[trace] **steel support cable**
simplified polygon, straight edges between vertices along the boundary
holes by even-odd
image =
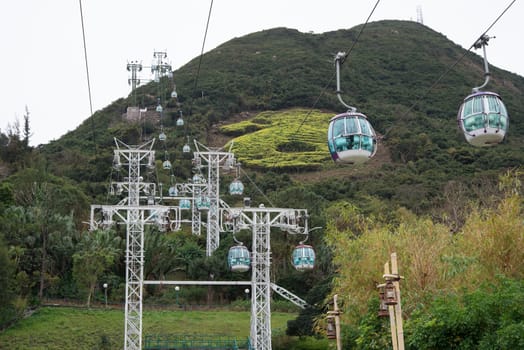
[[[239,168],[240,170],[247,178],[251,183],[257,190],[268,202],[271,206],[271,207],[275,207],[275,205],[273,203],[263,192],[249,176],[242,168]]]
[[[212,14],[213,0],[211,0],[205,29],[204,36],[201,48],[201,51],[198,64],[193,87],[193,90],[191,94],[191,103],[189,109],[188,116],[188,120],[190,116],[191,118],[192,113],[192,109],[193,103],[195,96],[196,90],[198,85],[198,81],[202,63],[204,50],[208,32],[211,15]],[[189,129],[188,125],[186,129]]]
[[[447,68],[425,92],[418,98],[415,101],[403,115],[403,118],[418,105],[420,101],[426,97],[450,71],[454,69],[471,50],[480,39],[490,30],[509,9],[515,2],[517,0],[513,0],[491,24],[468,49],[468,50],[463,53],[451,66]]]
[[[197,69],[197,73],[195,78],[193,90],[193,95],[196,91],[197,85],[202,61],[203,57],[204,50],[210,21],[212,11],[213,1],[214,0],[211,0],[208,15],[202,46]]]
[[[296,136],[311,114],[316,106],[321,97],[323,96],[332,82],[336,74],[333,74],[328,80],[326,84],[319,94],[315,100],[313,105],[293,134],[289,137],[292,139]],[[374,6],[360,30],[355,40],[344,57],[344,61],[352,51],[359,40],[364,30],[370,19],[377,7],[381,0],[377,0]],[[248,175],[247,177],[247,173],[241,169],[248,179],[256,188],[269,203],[274,207],[274,204],[270,200],[258,187]],[[276,159],[273,163],[273,167],[278,161]]]
[[[89,66],[88,63],[87,49],[85,33],[84,20],[82,5],[82,1],[79,0],[79,4],[81,24],[83,41],[84,54],[86,71],[87,83],[89,100],[90,112],[92,131],[94,145],[95,157],[97,154],[97,148],[95,128],[94,118],[93,115],[92,98],[90,82]]]
[[[292,138],[298,133],[309,117],[316,106],[322,95],[324,95],[328,88],[331,84],[337,73],[334,73],[329,79],[326,84],[317,97],[313,105],[300,124],[297,129],[291,137]],[[381,0],[377,0],[373,8],[369,14],[365,22],[360,29],[355,40],[347,52],[344,56],[340,63],[341,65],[345,61],[354,48],[358,42],[362,34],[370,19],[377,7]]]

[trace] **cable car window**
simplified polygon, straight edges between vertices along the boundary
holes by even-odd
[[[362,136],[362,149],[371,152],[373,152],[373,142],[371,137],[369,136]]]
[[[359,117],[360,127],[362,134],[367,135],[372,135],[372,133],[369,127],[369,124],[367,120]]]
[[[473,103],[471,99],[470,100],[465,102],[464,105],[463,110],[463,114],[464,116],[471,115],[472,113],[472,105]]]
[[[357,118],[352,117],[350,118],[346,118],[346,130],[347,134],[352,134],[359,133],[359,128],[357,122]]]
[[[346,134],[345,133],[345,128],[344,123],[345,125],[345,120],[344,118],[340,118],[340,119],[335,120],[333,130],[333,136],[335,137]]]
[[[475,97],[477,98],[473,98],[473,108],[472,112],[475,113],[482,113],[483,111],[483,98],[481,97]]]
[[[352,138],[351,149],[356,149],[356,150],[360,149],[360,135],[354,135]]]
[[[348,145],[347,141],[345,137],[337,137],[339,138],[335,138],[336,151],[338,152],[348,150]]]
[[[488,109],[490,112],[494,112],[499,113],[500,111],[499,104],[499,100],[494,96],[486,96],[488,103]]]

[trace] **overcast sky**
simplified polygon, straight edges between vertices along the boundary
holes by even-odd
[[[0,34],[1,50],[0,63],[2,68],[0,128],[3,132],[18,118],[22,124],[26,105],[29,110],[33,135],[31,141],[33,146],[53,140],[74,129],[90,115],[79,0],[2,0],[0,4]],[[166,51],[174,71],[201,53],[211,0],[82,0],[93,107],[94,112],[129,94],[127,61],[140,60],[146,66],[150,66],[154,51]],[[315,1],[293,0],[214,0],[204,52],[209,51],[233,38],[266,29],[284,27],[315,33],[351,28],[365,22],[377,0],[329,0]],[[489,27],[513,0],[458,0],[453,1],[423,0],[381,0],[370,21],[386,19],[418,20],[417,8],[421,9],[423,23],[466,49]],[[521,36],[523,32],[524,1],[517,0],[487,34],[497,37],[490,40],[487,50],[489,63],[524,77],[524,47]],[[141,78],[150,78],[146,73]]]

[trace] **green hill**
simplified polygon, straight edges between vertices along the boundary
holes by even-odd
[[[176,160],[175,175],[181,182],[190,176],[189,163],[183,162],[181,150],[188,137],[212,146],[222,146],[233,139],[234,150],[247,170],[286,172],[306,182],[320,178],[339,182],[351,175],[351,188],[416,209],[429,208],[449,180],[471,181],[473,177],[492,176],[502,170],[521,165],[524,159],[523,142],[524,125],[519,111],[524,110],[524,78],[491,66],[492,79],[488,87],[502,96],[510,113],[511,122],[507,138],[502,145],[488,149],[475,148],[466,143],[456,124],[456,112],[464,97],[483,80],[482,57],[470,52],[451,70],[449,70],[466,51],[442,35],[419,23],[407,21],[381,21],[368,24],[341,69],[341,82],[344,100],[366,114],[381,138],[377,157],[361,167],[340,167],[333,164],[324,145],[329,116],[345,111],[336,98],[333,59],[336,52],[350,50],[361,27],[319,34],[301,33],[293,29],[279,28],[262,31],[234,39],[189,62],[173,74],[180,100],[167,100],[173,83],[166,80],[140,87],[131,95],[97,112],[77,129],[41,148],[54,174],[82,183],[84,190],[94,197],[103,187],[92,184],[108,181],[114,136],[132,145],[158,135],[160,126],[158,118],[140,124],[124,122],[121,118],[128,106],[136,104],[154,111],[158,97],[167,102],[162,124],[168,136],[165,146],[169,157]],[[183,129],[174,127],[179,107],[184,113],[186,124]],[[166,154],[157,142],[159,162]],[[404,198],[406,186],[412,188],[409,198]],[[347,188],[340,191],[347,197],[354,196]],[[168,178],[160,173],[159,180],[167,182]]]

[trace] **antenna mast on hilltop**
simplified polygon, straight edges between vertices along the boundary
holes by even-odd
[[[422,9],[421,5],[417,5],[417,22],[421,24],[424,24],[423,17]]]

